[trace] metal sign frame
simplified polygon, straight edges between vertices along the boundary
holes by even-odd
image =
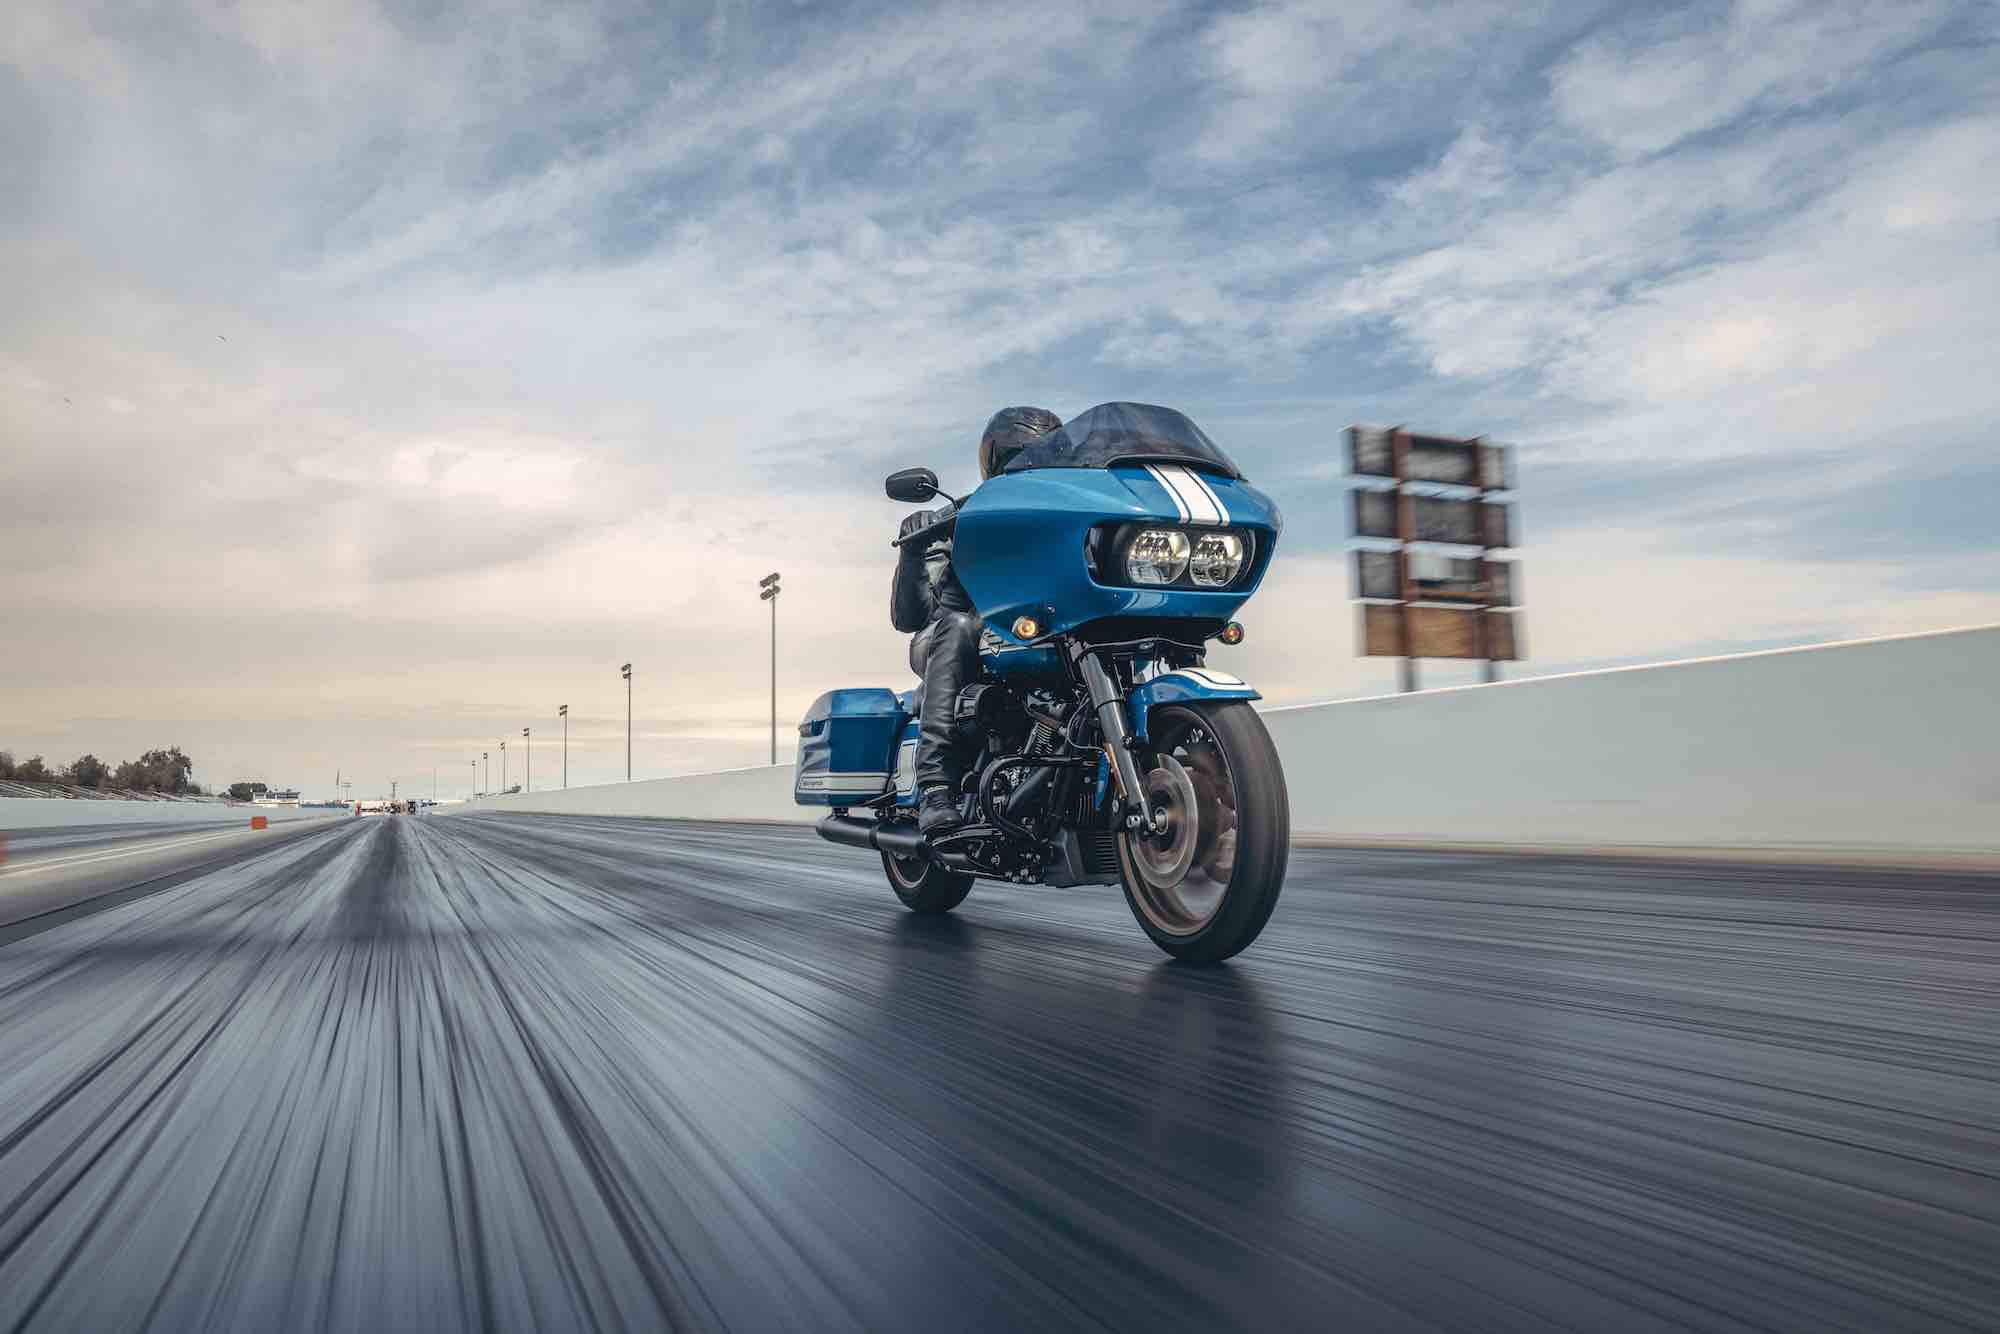
[[[1354,559],[1354,597],[1366,600],[1360,620],[1362,655],[1400,657],[1402,690],[1417,689],[1417,658],[1427,656],[1480,659],[1486,681],[1498,680],[1498,662],[1521,658],[1516,563],[1492,560],[1493,552],[1517,545],[1512,506],[1489,498],[1514,486],[1513,449],[1477,437],[1463,438],[1414,433],[1401,426],[1386,429],[1352,426],[1347,431],[1350,469],[1354,476],[1392,481],[1389,488],[1356,488],[1350,509],[1354,537],[1396,541],[1394,550],[1357,550]],[[1477,557],[1441,557],[1421,548],[1433,545],[1477,547]],[[1469,489],[1471,497],[1442,496],[1412,490],[1412,485]]]

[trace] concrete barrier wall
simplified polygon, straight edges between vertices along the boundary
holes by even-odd
[[[801,808],[792,801],[792,765],[755,767],[666,778],[482,798],[466,805],[438,810],[455,814],[495,810],[569,814],[773,821],[810,821],[826,813],[824,808]]]
[[[1630,847],[2000,854],[2000,627],[1978,628],[1271,710],[1264,714],[1285,763],[1297,836],[1338,841],[1576,847]],[[465,810],[810,821],[820,813],[791,804],[789,765],[488,799]]]
[[[215,827],[240,826],[247,828],[253,815],[265,815],[272,824],[312,818],[340,818],[343,812],[277,807],[224,806],[200,803],[18,798],[0,798],[0,831],[42,828],[121,825],[200,826]]]
[[[1694,661],[1272,711],[1266,717],[1285,759],[1298,830],[1337,839],[1440,842],[2000,852],[2000,627]]]

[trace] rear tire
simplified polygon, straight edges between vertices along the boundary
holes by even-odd
[[[880,854],[891,886],[905,907],[914,913],[932,915],[948,912],[960,904],[970,892],[974,877],[968,874],[953,871],[924,860],[900,858],[885,851]]]
[[[1118,836],[1121,881],[1129,907],[1150,938],[1169,955],[1188,962],[1215,962],[1238,954],[1256,939],[1271,915],[1284,881],[1289,855],[1289,798],[1279,758],[1265,726],[1246,700],[1155,708],[1148,720],[1153,749],[1137,757],[1155,803],[1177,809],[1175,819],[1189,830],[1149,844],[1130,832]]]

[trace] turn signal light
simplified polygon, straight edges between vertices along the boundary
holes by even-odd
[[[1235,646],[1243,642],[1245,635],[1244,628],[1240,622],[1231,621],[1216,635],[1217,640],[1226,646]]]
[[[1013,624],[1012,629],[1016,638],[1026,641],[1035,639],[1041,634],[1042,628],[1038,620],[1030,616],[1024,616],[1017,619]]]

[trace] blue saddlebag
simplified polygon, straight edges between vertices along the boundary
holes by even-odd
[[[801,805],[844,806],[868,801],[889,790],[897,739],[906,717],[894,692],[887,689],[843,689],[825,693],[814,702],[798,729],[800,737],[794,789],[795,802]]]

